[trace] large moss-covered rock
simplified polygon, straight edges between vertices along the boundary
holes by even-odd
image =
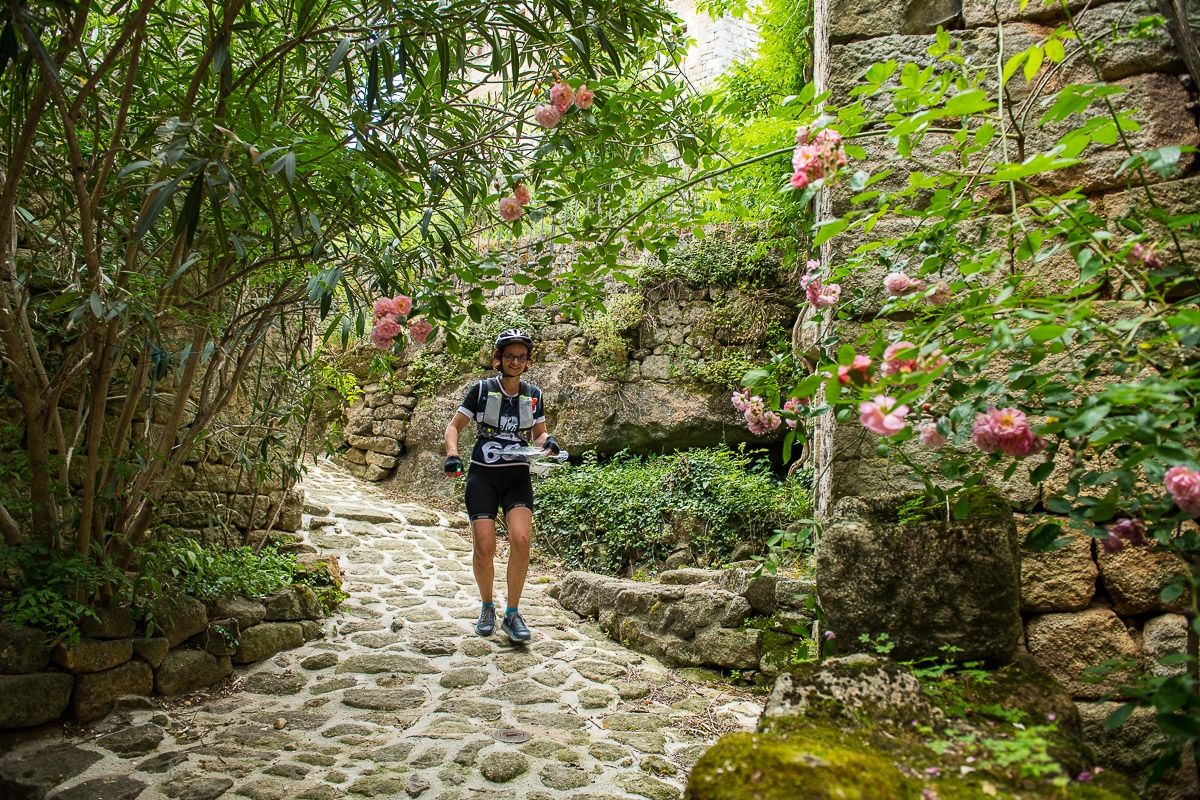
[[[45,644],[45,635],[40,631],[31,627],[20,627],[5,623],[0,623],[0,674],[24,674],[37,672],[45,668],[50,660],[50,653]]]
[[[150,695],[153,690],[154,679],[152,667],[144,661],[133,660],[111,669],[82,675],[77,678],[71,704],[76,719],[83,722],[101,718],[111,711],[117,698],[126,695]]]
[[[1079,718],[1063,688],[1027,660],[983,675],[950,673],[941,678],[925,675],[925,686],[905,665],[862,655],[800,666],[780,676],[756,732],[725,735],[699,759],[689,777],[686,800],[917,800],[936,797],[940,800],[982,800],[986,797],[1065,798],[1072,800],[1134,800],[1122,777],[1112,772],[1087,783],[1069,782],[1063,789],[1053,784],[1053,777],[1066,778],[1092,766],[1090,753],[1081,741]],[[1019,717],[1036,726],[1058,768],[1039,780],[1021,774],[1020,765],[1000,766],[989,755],[987,738],[1011,740],[1025,731],[1010,724]],[[945,746],[954,738],[961,743]]]
[[[299,647],[305,642],[303,630],[299,624],[294,622],[270,622],[256,625],[241,632],[238,648],[233,655],[233,662],[241,664],[263,660],[283,650]]]
[[[165,695],[179,694],[209,686],[232,673],[232,666],[229,656],[219,658],[201,650],[172,650],[167,654],[159,668],[155,672],[154,686],[159,693]]]
[[[864,634],[874,640],[884,633],[895,646],[890,655],[901,660],[940,656],[945,646],[957,648],[956,659],[1007,661],[1018,649],[1023,631],[1020,613],[1020,558],[1015,521],[1007,499],[991,486],[966,490],[970,511],[965,519],[948,522],[928,518],[900,523],[900,508],[920,495],[892,495],[873,499],[843,498],[836,507],[816,552],[816,583],[829,630],[834,631],[843,650],[861,647],[859,640]]]
[[[0,729],[35,726],[56,718],[61,715],[68,705],[74,683],[73,675],[57,672],[41,672],[32,674],[10,675],[0,675]]]

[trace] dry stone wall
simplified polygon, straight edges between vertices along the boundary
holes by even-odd
[[[1119,732],[1105,732],[1102,722],[1112,707],[1099,700],[1120,681],[1118,677],[1098,684],[1082,680],[1083,670],[1112,657],[1128,657],[1151,672],[1171,669],[1156,664],[1161,655],[1188,651],[1190,598],[1163,603],[1159,594],[1180,572],[1173,557],[1133,547],[1115,556],[1099,551],[1091,538],[1074,535],[1064,548],[1046,553],[1021,552],[1021,600],[1025,646],[1038,663],[1065,685],[1077,701],[1093,746],[1108,755],[1119,750]],[[895,59],[900,64],[935,65],[928,52],[939,24],[951,32],[952,40],[973,65],[996,63],[999,24],[1004,26],[1005,57],[1040,42],[1066,20],[1062,4],[1005,0],[904,0],[864,5],[853,0],[830,0],[828,82],[833,104],[845,104],[871,64]],[[1138,36],[1127,35],[1138,21],[1158,12],[1147,0],[1094,3],[1072,2],[1068,5],[1084,40],[1107,42],[1096,62],[1103,78],[1126,91],[1111,98],[1119,111],[1132,110],[1141,129],[1129,134],[1135,152],[1172,145],[1197,145],[1200,140],[1192,94],[1197,76],[1188,76],[1166,30],[1158,27]],[[853,423],[832,430],[830,498],[922,490],[921,484],[907,469],[877,457],[875,437]],[[1127,154],[1120,144],[1092,143],[1081,155],[1082,163],[1046,179],[1044,188],[1055,193],[1078,187],[1109,220],[1113,235],[1121,234],[1115,220],[1145,201],[1145,192],[1128,188],[1125,176],[1114,175]],[[921,163],[945,166],[950,154],[933,152],[944,142],[931,135],[911,162],[891,160],[882,139],[866,143],[868,171],[895,170],[873,188],[894,191],[908,184],[911,172],[929,171]],[[1194,154],[1185,154],[1178,164],[1183,173],[1167,181],[1150,172],[1155,199],[1168,214],[1186,213],[1200,206],[1200,167]],[[1066,60],[1040,85],[1014,79],[1008,103],[1021,103],[1038,89],[1048,96],[1068,83],[1092,83],[1096,78],[1076,44],[1068,43]],[[842,289],[867,288],[868,300],[858,310],[858,317],[839,323],[835,333],[843,342],[855,342],[864,323],[874,318],[881,304],[869,300],[890,268],[881,262],[875,270],[850,277]],[[1039,265],[1009,263],[1050,292],[1079,281],[1078,266],[1064,255]],[[1032,508],[1042,496],[1020,470],[1006,481],[1000,473],[987,476],[1019,508]],[[1026,148],[1040,150],[1050,147],[1064,131],[1031,123],[1026,128]],[[870,238],[888,237],[912,231],[916,223],[910,219],[883,217]],[[826,257],[845,260],[864,240],[845,235],[834,238]],[[832,192],[831,207],[839,215],[850,208],[851,189],[844,187]],[[1107,296],[1098,313],[1121,316],[1133,309]],[[885,94],[864,100],[872,111],[884,109]],[[923,457],[923,448],[914,441],[905,451],[918,463]],[[1034,525],[1018,515],[1017,525],[1022,540]],[[1200,19],[1200,3],[1188,2],[1193,20]],[[987,218],[974,221],[982,231]],[[1066,464],[1051,481],[1067,473]]]
[[[225,594],[210,607],[193,597],[183,594],[162,601],[157,612],[161,627],[152,634],[137,633],[134,619],[127,607],[95,609],[98,619],[83,622],[81,641],[73,645],[60,644],[47,652],[42,631],[0,623],[0,729],[32,727],[56,719],[68,711],[78,722],[89,722],[109,714],[118,698],[129,695],[178,695],[213,685],[233,673],[233,665],[256,662],[322,637],[324,609],[310,587],[294,584],[261,599]]]
[[[752,564],[719,571],[691,568],[664,571],[655,582],[634,581],[577,571],[570,573],[548,591],[564,608],[593,619],[614,640],[675,667],[705,667],[740,671],[745,678],[773,678],[799,658],[808,658],[808,635],[816,618],[804,599],[814,593],[813,580],[792,575],[756,575]]]
[[[596,335],[580,324],[558,321],[539,306],[530,311],[535,363],[525,377],[543,389],[550,429],[571,453],[593,450],[611,454],[624,449],[645,453],[740,442],[765,444],[774,438],[753,436],[729,403],[728,391],[696,380],[728,354],[741,351],[765,360],[769,353],[754,343],[768,327],[789,332],[795,317],[794,305],[785,300],[764,301],[731,288],[686,289],[675,285],[643,293],[644,321],[623,332],[625,360],[615,363],[596,356]],[[444,430],[471,385],[490,374],[490,351],[482,354],[469,372],[431,396],[420,396],[406,379],[422,351],[411,345],[395,360],[395,382],[366,384],[363,396],[347,409],[343,465],[358,477],[438,493],[455,492],[453,485],[441,478]],[[459,453],[469,453],[473,442],[473,426],[468,426],[459,441]],[[746,303],[755,306],[753,315],[736,311]],[[444,345],[437,340],[428,345],[436,355]]]

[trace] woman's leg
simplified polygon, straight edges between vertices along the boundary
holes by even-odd
[[[530,555],[530,543],[532,528],[532,509],[525,507],[514,507],[507,512],[505,518],[508,531],[509,554],[506,575],[507,582],[506,601],[508,607],[514,608],[518,607],[528,570]],[[493,526],[493,553],[494,551],[494,524]]]
[[[481,601],[485,603],[492,602],[493,598],[494,568],[494,559],[496,547],[496,525],[494,519],[478,519],[472,521],[473,541],[473,551],[472,558],[474,575],[480,594]],[[526,551],[526,561],[529,556]]]

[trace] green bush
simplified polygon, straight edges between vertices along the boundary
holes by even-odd
[[[624,572],[639,562],[664,558],[676,545],[672,523],[693,524],[692,546],[701,556],[718,561],[726,560],[741,541],[763,541],[775,529],[807,516],[811,507],[809,495],[796,481],[778,481],[762,454],[724,447],[689,451],[644,459],[623,453],[602,464],[593,453],[587,453],[581,466],[556,470],[536,485],[537,509],[536,520],[539,546],[569,567],[613,573]]]
[[[231,549],[209,549],[189,537],[167,542],[161,542],[147,549],[140,563],[141,576],[138,585],[139,591],[157,595],[165,591],[180,592],[191,595],[207,603],[224,594],[242,594],[252,597],[266,595],[294,582],[297,571],[294,554],[281,553],[269,547],[256,554],[250,546],[243,546]]]

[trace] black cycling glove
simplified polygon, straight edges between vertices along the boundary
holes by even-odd
[[[553,455],[558,455],[561,449],[554,436],[548,435],[543,442],[541,447],[549,452]]]
[[[446,474],[457,478],[463,471],[463,462],[459,456],[450,456],[445,460],[444,470]]]

